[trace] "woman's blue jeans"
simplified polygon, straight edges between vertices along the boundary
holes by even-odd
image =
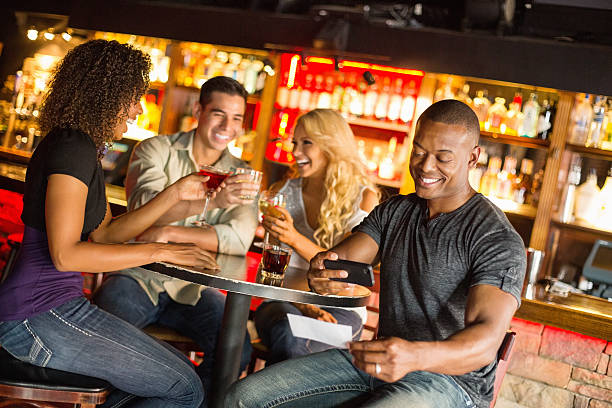
[[[199,407],[204,399],[203,387],[199,378],[188,359],[147,335],[137,328],[89,303],[85,298],[76,298],[48,311],[24,320],[0,322],[0,345],[16,358],[37,366],[46,367],[104,379],[123,392],[113,393],[104,406],[141,407]]]
[[[327,351],[281,362],[251,375],[233,385],[226,396],[225,407],[256,408],[288,407],[297,408],[323,407],[416,408],[473,408],[474,404],[469,396],[450,376],[422,371],[411,372],[400,380],[393,383],[387,383],[377,379],[355,368],[351,362],[351,355],[345,350],[333,349]]]
[[[301,315],[302,314],[293,304],[286,302],[272,301],[262,303],[255,312],[254,321],[257,331],[263,343],[270,350],[265,365],[269,365],[285,360],[330,349],[334,347],[323,343],[293,336],[288,320],[287,314]],[[362,331],[362,321],[360,316],[354,311],[338,308],[321,308],[333,315],[339,324],[351,326],[353,342],[358,340]]]

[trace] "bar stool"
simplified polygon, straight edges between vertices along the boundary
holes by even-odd
[[[25,363],[13,357],[5,350],[0,347],[0,408],[17,407],[38,407],[42,408],[65,407],[67,403],[72,404],[76,407],[92,408],[105,402],[108,395],[113,389],[112,385],[106,381],[91,377],[48,368],[44,368]]]

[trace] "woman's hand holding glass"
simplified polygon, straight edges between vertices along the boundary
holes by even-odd
[[[294,248],[294,240],[300,233],[295,229],[292,218],[286,208],[278,206],[274,206],[274,211],[268,211],[264,214],[262,223],[267,233],[273,238]]]
[[[286,197],[284,194],[271,190],[266,190],[262,191],[259,197],[258,207],[259,211],[260,222],[264,222],[263,221],[264,216],[273,215],[279,218],[283,215],[276,208],[286,208]],[[264,244],[269,242],[269,233],[267,229],[264,238]]]

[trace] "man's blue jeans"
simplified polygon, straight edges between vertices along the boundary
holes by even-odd
[[[154,323],[170,328],[194,340],[204,353],[203,361],[196,370],[201,379],[207,394],[209,394],[216,346],[223,316],[225,301],[225,296],[216,289],[208,288],[203,291],[200,299],[195,306],[181,304],[172,300],[166,292],[160,293],[158,304],[154,305],[136,280],[128,276],[120,274],[114,274],[108,276],[101,287],[94,294],[93,301],[97,306],[137,327],[142,328]],[[251,350],[250,339],[247,332],[241,358],[241,371],[245,368],[249,362]]]
[[[104,406],[141,407],[199,407],[205,397],[201,382],[188,359],[147,335],[137,328],[89,303],[85,298],[76,298],[47,312],[39,314],[24,320],[0,322],[0,345],[18,359],[40,367],[47,367],[103,379],[114,385],[119,391],[111,394]]]
[[[254,320],[257,331],[263,343],[269,350],[269,355],[265,363],[269,365],[292,358],[326,350],[334,347],[323,343],[293,336],[286,314],[302,315],[300,311],[293,305],[287,302],[272,301],[262,303],[255,312]],[[362,330],[362,321],[360,316],[354,311],[338,308],[323,308],[322,309],[332,314],[340,324],[352,326],[352,340],[358,340]]]
[[[404,378],[394,383],[387,383],[377,379],[355,368],[351,362],[351,355],[345,350],[332,349],[327,351],[281,362],[249,376],[233,385],[228,392],[224,407],[257,408],[287,407],[298,408],[348,407],[423,408],[466,408],[474,406],[468,394],[449,376],[422,371],[418,371],[407,374]]]

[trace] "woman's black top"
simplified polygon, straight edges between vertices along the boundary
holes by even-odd
[[[45,219],[45,202],[48,177],[52,174],[65,174],[76,178],[85,184],[88,188],[82,235],[86,235],[93,231],[103,221],[106,211],[106,202],[104,178],[102,167],[98,158],[96,145],[88,135],[78,130],[72,129],[54,129],[43,139],[33,154],[27,169],[22,218],[24,224],[44,232],[46,228]]]

